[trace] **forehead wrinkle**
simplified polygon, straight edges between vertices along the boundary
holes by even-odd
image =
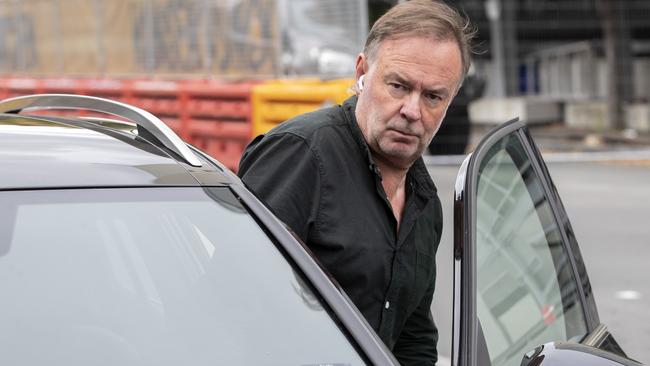
[[[451,81],[453,73],[451,70],[445,69],[445,71],[441,73],[432,72],[430,73],[423,73],[426,75],[411,75],[414,74],[421,74],[421,72],[413,72],[414,70],[410,72],[402,72],[401,68],[391,70],[390,66],[401,63],[399,62],[394,62],[383,66],[387,71],[384,78],[396,77],[412,85],[417,85],[422,84],[424,90],[430,92],[448,92],[447,82]],[[408,70],[410,62],[403,62]],[[435,80],[426,80],[426,84],[424,80],[428,76]]]
[[[460,50],[455,42],[451,40],[443,40],[426,37],[406,37],[399,39],[387,39],[380,43],[376,51],[374,60],[367,60],[369,69],[374,69],[385,78],[389,72],[395,72],[403,78],[418,85],[425,85],[428,90],[439,91],[443,90],[450,94],[456,90],[461,84],[462,71]]]

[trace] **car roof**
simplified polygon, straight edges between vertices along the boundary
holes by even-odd
[[[75,187],[176,186],[221,185],[232,182],[232,175],[199,153],[195,154],[201,163],[198,167],[184,162],[182,158],[160,144],[152,143],[154,139],[138,136],[135,126],[115,128],[74,118],[69,118],[0,114],[0,190],[16,189],[65,188]]]

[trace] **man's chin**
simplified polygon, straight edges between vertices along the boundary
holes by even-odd
[[[415,148],[408,146],[409,147],[397,146],[382,146],[381,152],[385,160],[390,160],[393,164],[408,168],[416,160],[420,157],[422,153]]]

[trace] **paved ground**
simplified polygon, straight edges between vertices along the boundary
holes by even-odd
[[[650,160],[618,162],[579,164],[550,164],[549,169],[564,203],[579,242],[595,294],[601,321],[606,324],[629,355],[645,363],[650,362],[650,311],[650,219]]]
[[[585,139],[563,139],[561,135],[535,136],[549,166],[549,169],[567,210],[580,245],[594,291],[602,323],[606,324],[630,356],[646,363],[650,361],[650,311],[650,275],[648,270],[650,259],[650,177],[650,147],[642,144],[602,143],[595,145],[585,144]],[[452,258],[451,251],[453,220],[453,187],[462,157],[443,157],[426,157],[427,164],[438,187],[444,210],[445,228],[443,232],[443,242],[437,258],[440,278],[452,279]],[[434,307],[438,325],[441,330],[440,351],[442,355],[449,354],[450,341],[448,331],[451,327],[451,282],[439,281]]]

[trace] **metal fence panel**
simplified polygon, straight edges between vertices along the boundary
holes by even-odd
[[[367,31],[367,6],[364,0],[114,0],[0,0],[0,73],[8,74],[90,76],[122,76],[139,75],[244,78],[310,74],[339,76],[352,74],[355,55],[361,50]]]

